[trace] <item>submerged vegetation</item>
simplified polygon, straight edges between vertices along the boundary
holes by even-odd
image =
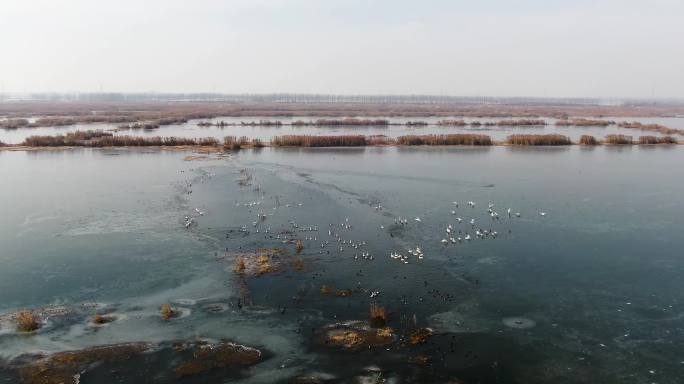
[[[536,146],[542,146],[540,145],[550,146],[571,145],[572,143],[569,137],[563,135],[555,134],[531,135],[533,134],[517,134],[508,136],[507,143],[511,145]]]

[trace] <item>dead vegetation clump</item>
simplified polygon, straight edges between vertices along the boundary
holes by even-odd
[[[254,277],[269,273],[273,273],[281,271],[283,267],[284,258],[287,254],[284,249],[276,248],[260,248],[251,253],[246,253],[228,254],[222,258],[233,258],[233,271],[237,274],[248,277],[254,276]],[[296,269],[296,264],[292,264],[294,265]],[[303,266],[303,260],[301,264]]]
[[[652,131],[661,133],[669,135],[675,134],[684,135],[684,129],[676,129],[657,124],[643,124],[639,122],[633,121],[635,122],[621,122],[617,125],[622,128],[643,130],[644,131]]]
[[[83,350],[59,352],[49,356],[29,363],[19,368],[19,375],[23,384],[55,384],[78,383],[80,375],[87,371],[87,369],[97,363],[104,362],[110,362],[127,360],[145,351],[149,350],[151,346],[147,343],[137,342],[88,348]]]
[[[18,119],[14,119],[0,120],[0,128],[3,129],[16,129],[29,126],[29,122],[27,119],[19,118]]]
[[[547,125],[546,120],[536,119],[522,119],[518,120],[501,120],[495,123],[498,126],[543,126]]]
[[[457,126],[462,127],[467,125],[467,123],[463,120],[439,120],[437,123],[438,126]]]
[[[461,145],[484,146],[488,146],[492,145],[492,141],[490,137],[486,135],[476,134],[448,134],[444,135],[425,135],[421,136],[417,135],[408,135],[397,137],[397,144],[402,145],[412,146],[419,145],[426,145],[430,146],[439,145]]]
[[[367,323],[358,321],[344,323],[331,325],[323,328],[320,340],[323,345],[334,347],[339,347],[350,350],[385,346],[391,344],[397,339],[393,329],[389,327],[384,327],[375,328],[369,327]]]
[[[396,144],[396,140],[392,138],[388,137],[384,135],[372,135],[367,137],[367,145],[374,146],[383,146],[392,145]]]
[[[176,310],[172,308],[170,304],[166,303],[161,305],[160,309],[160,313],[163,320],[166,321],[170,320],[179,316],[179,314]]]
[[[230,342],[222,342],[214,344],[206,342],[198,342],[191,346],[192,356],[189,360],[182,363],[174,369],[176,373],[184,376],[201,374],[213,370],[233,366],[247,366],[255,364],[261,360],[262,354],[260,350]]]
[[[633,144],[633,140],[632,136],[628,136],[619,134],[606,135],[603,141],[604,144],[615,145],[629,145]]]
[[[411,331],[409,339],[409,344],[414,346],[425,343],[429,337],[433,334],[432,330],[429,328],[419,328]]]
[[[296,254],[300,254],[304,248],[303,242],[299,239],[298,238],[295,242],[295,248]]]
[[[286,135],[273,137],[271,144],[277,147],[350,147],[363,146],[367,145],[367,141],[365,137],[361,135],[349,135],[327,136],[301,135]]]
[[[326,285],[322,285],[320,288],[320,293],[326,295],[332,293],[332,288]]]
[[[428,124],[427,122],[423,121],[408,121],[404,124],[407,126],[427,126]]]
[[[534,135],[530,134],[517,134],[508,136],[507,143],[511,145],[534,146],[542,146],[540,145],[550,146],[571,145],[572,143],[569,137],[563,135],[555,134]]]
[[[102,325],[107,324],[112,322],[116,319],[114,316],[110,315],[94,315],[91,320],[94,324],[98,325]]]
[[[25,310],[17,313],[15,319],[18,331],[23,332],[34,332],[40,328],[40,323],[38,317],[31,311]]]
[[[577,119],[565,119],[557,120],[555,123],[556,126],[567,126],[590,127],[605,127],[616,124],[615,121],[603,120],[597,120],[591,119],[579,118]]]
[[[581,145],[585,145],[589,146],[600,145],[600,143],[594,136],[588,135],[583,135],[580,137],[579,144]]]
[[[36,135],[26,138],[21,145],[32,147],[62,147],[66,146],[89,147],[143,147],[156,146],[160,147],[165,146],[218,146],[218,142],[214,137],[202,138],[160,137],[118,136],[114,136],[111,132],[95,131],[78,131],[68,133],[65,135],[46,135],[40,136]]]
[[[372,327],[376,328],[380,328],[385,326],[387,320],[387,316],[385,308],[381,306],[374,302],[372,302],[369,307],[370,317],[370,323]]]
[[[638,142],[641,145],[645,145],[668,144],[677,144],[677,141],[671,136],[655,137],[657,136],[640,136]]]

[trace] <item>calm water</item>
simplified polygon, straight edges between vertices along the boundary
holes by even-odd
[[[81,318],[55,319],[34,335],[19,335],[10,327],[0,328],[0,357],[8,360],[28,352],[53,352],[127,341],[159,341],[195,338],[225,338],[269,350],[273,356],[245,371],[239,382],[287,382],[301,373],[324,372],[349,383],[370,364],[379,367],[390,382],[441,382],[456,378],[468,383],[584,383],[588,382],[681,383],[684,365],[684,270],[682,226],[684,222],[684,182],[676,167],[684,161],[684,150],[678,147],[573,148],[442,148],[266,149],[198,161],[182,161],[188,153],[159,151],[87,150],[48,152],[0,152],[1,210],[0,221],[0,314],[16,309],[97,303],[120,317],[107,327],[94,328]],[[349,352],[326,348],[316,341],[316,329],[336,321],[366,319],[372,300],[387,308],[390,325],[399,332],[411,322],[434,329],[435,335],[414,350],[391,347]],[[254,305],[239,307],[242,287],[233,271],[232,254],[267,247],[295,248],[278,237],[286,230],[303,240],[305,269],[251,278],[245,281]],[[120,371],[96,370],[92,376],[82,375],[81,382],[137,382]],[[183,309],[184,317],[161,323],[157,308],[167,301]],[[425,257],[409,256],[407,264],[391,258],[390,254],[420,247]],[[321,285],[356,291],[347,298],[320,294]],[[414,353],[431,357],[425,367],[406,363]],[[497,231],[498,237],[476,238],[476,230]],[[226,310],[216,314],[204,309],[208,304],[224,306]],[[441,239],[473,237],[456,244],[443,244]],[[501,219],[493,220],[487,209],[490,202]],[[0,372],[0,378],[15,379],[12,372]],[[185,229],[186,215],[197,223]],[[176,381],[162,374],[156,382]],[[347,242],[366,244],[355,250]]]
[[[335,127],[249,126],[203,127],[197,126],[198,121],[206,121],[235,123],[265,120],[278,120],[285,123],[299,120],[310,121],[318,118],[305,117],[223,117],[209,120],[194,120],[184,124],[164,126],[153,130],[127,130],[114,132],[118,135],[197,137],[213,137],[221,139],[226,136],[245,136],[269,141],[273,136],[293,134],[318,135],[340,135],[347,134],[370,135],[383,135],[394,137],[410,134],[418,135],[460,133],[476,133],[488,135],[497,140],[502,140],[513,133],[530,134],[539,134],[558,133],[566,135],[577,141],[581,135],[588,134],[601,138],[609,134],[621,134],[630,135],[636,138],[643,135],[663,136],[659,133],[620,128],[614,125],[606,127],[555,127],[555,119],[545,119],[549,125],[534,127],[484,127],[442,127],[433,125],[424,127],[390,126],[384,127]],[[81,124],[73,126],[32,128],[9,130],[0,129],[0,141],[12,144],[20,143],[27,137],[33,135],[53,135],[80,130],[109,130],[117,128],[117,124]],[[606,120],[621,121],[637,121],[647,124],[659,124],[674,128],[684,128],[684,118],[615,118],[607,117]],[[408,121],[425,121],[431,124],[446,118],[440,117],[417,118],[413,119],[384,117],[392,123],[404,123]],[[501,119],[481,118],[483,119],[463,119],[467,121],[497,121]]]

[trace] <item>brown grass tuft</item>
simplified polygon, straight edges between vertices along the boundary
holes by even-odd
[[[407,135],[398,137],[396,142],[400,145],[406,145],[410,146],[419,145],[465,145],[488,146],[492,145],[492,141],[490,137],[486,135],[474,134],[449,134],[445,135],[425,135],[421,136],[415,135]]]
[[[32,332],[37,330],[40,328],[40,324],[36,315],[31,311],[25,310],[27,311],[22,311],[17,314],[16,319],[17,326],[17,330],[21,332]]]
[[[596,145],[600,145],[600,143],[594,136],[588,135],[583,135],[580,137],[579,144],[582,145],[586,145],[591,146]]]
[[[507,139],[507,143],[513,145],[537,146],[542,145],[549,145],[553,146],[566,145],[571,145],[572,143],[569,137],[563,135],[555,134],[534,135],[528,134],[517,134],[515,135],[510,135]]]
[[[271,144],[277,147],[338,147],[361,146],[367,145],[367,141],[365,137],[361,135],[350,135],[328,136],[298,135],[286,135],[282,136],[277,136],[272,139]]]
[[[676,144],[677,142],[673,137],[669,136],[660,137],[652,136],[640,136],[639,139],[638,143],[641,145],[649,144],[653,145],[658,144]]]
[[[174,310],[173,309],[170,304],[166,303],[161,305],[160,309],[160,313],[162,317],[163,320],[167,321],[172,319],[178,316],[178,313]]]
[[[633,140],[632,136],[628,136],[619,134],[612,134],[606,136],[603,141],[605,144],[618,145],[628,145],[633,144]]]
[[[381,306],[376,303],[370,303],[370,309],[369,307],[370,317],[370,322],[372,327],[376,328],[380,328],[385,326],[387,319],[386,311],[384,307]]]

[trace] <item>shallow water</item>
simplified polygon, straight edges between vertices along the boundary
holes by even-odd
[[[466,382],[531,383],[642,382],[679,383],[684,365],[683,246],[684,181],[675,173],[684,156],[680,147],[522,148],[409,148],[281,149],[246,150],[222,159],[214,156],[198,161],[182,161],[187,152],[116,150],[81,150],[46,152],[0,152],[2,214],[0,218],[0,314],[17,309],[60,305],[79,309],[79,315],[52,319],[34,335],[22,335],[5,325],[0,331],[0,358],[9,359],[28,352],[53,352],[127,341],[163,341],[198,338],[227,339],[269,350],[274,356],[242,372],[242,382],[287,382],[297,375],[324,372],[346,383],[372,364],[396,382],[462,380]],[[415,326],[430,326],[436,334],[425,344],[414,348],[388,347],[350,353],[318,344],[316,329],[337,321],[366,320],[370,301],[386,307],[390,324],[399,334]],[[281,246],[294,255],[294,246],[282,241],[293,236],[303,241],[303,272],[284,266],[282,272],[241,280],[234,272],[233,254]],[[126,372],[101,370],[81,377],[81,383],[126,381]],[[88,325],[87,316],[103,309],[119,317],[104,328]],[[183,316],[168,322],[160,320],[159,305],[168,302],[182,310]],[[390,254],[420,247],[425,257],[409,256],[406,263],[390,258]],[[322,285],[355,291],[351,298],[320,294]],[[430,363],[424,366],[407,363],[413,355],[429,355]],[[453,245],[440,242],[449,237],[465,237],[466,233],[474,239]],[[477,229],[497,231],[497,237],[476,238]],[[490,202],[500,218],[494,221],[487,210]],[[185,216],[197,223],[184,228]],[[245,287],[253,305],[245,305]],[[406,225],[395,224],[400,217],[408,220]],[[176,380],[162,375],[156,382]],[[348,242],[366,244],[354,249]]]
[[[548,134],[557,133],[569,136],[572,140],[577,141],[583,135],[593,135],[599,139],[609,134],[623,134],[637,138],[645,135],[664,136],[660,133],[621,128],[615,125],[604,127],[555,127],[555,119],[545,119],[549,125],[528,127],[523,126],[513,127],[502,126],[456,127],[430,125],[422,127],[397,125],[362,127],[347,126],[339,127],[295,127],[287,125],[278,127],[272,126],[245,126],[205,127],[196,125],[201,121],[224,122],[234,124],[242,122],[257,122],[263,120],[273,121],[277,120],[287,123],[298,120],[309,121],[319,119],[310,117],[222,117],[208,120],[193,120],[183,124],[170,125],[150,130],[129,130],[115,131],[114,135],[149,136],[171,136],[189,138],[213,137],[221,140],[227,136],[257,138],[267,141],[275,136],[284,135],[343,135],[347,134],[360,135],[384,135],[390,137],[415,134],[415,135],[469,133],[489,135],[493,140],[503,140],[511,134]],[[0,141],[10,144],[18,144],[31,135],[54,135],[81,130],[112,130],[117,128],[117,124],[101,124],[80,124],[72,126],[56,127],[26,128],[11,130],[0,129]],[[602,119],[617,121],[638,121],[644,124],[659,124],[672,128],[684,128],[684,118],[620,118],[608,117]],[[434,125],[445,117],[403,118],[377,117],[389,120],[393,124],[404,124],[408,121],[424,121]],[[483,118],[473,119],[468,118],[464,121],[498,121],[502,119]]]

